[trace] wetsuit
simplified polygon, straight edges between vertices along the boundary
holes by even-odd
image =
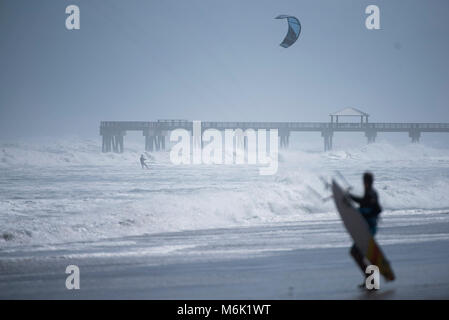
[[[356,202],[360,205],[359,211],[367,222],[369,226],[371,232],[374,237],[377,231],[377,222],[378,216],[381,211],[381,208],[378,202],[378,196],[376,191],[372,188],[364,190],[366,191],[363,197],[358,197],[353,195],[349,195],[352,200]]]

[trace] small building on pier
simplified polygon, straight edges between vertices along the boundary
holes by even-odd
[[[332,121],[329,122],[334,123],[334,117],[335,119],[335,123],[339,123],[339,117],[359,117],[360,119],[360,123],[368,123],[369,114],[355,108],[349,107],[336,112],[329,115],[331,120]]]

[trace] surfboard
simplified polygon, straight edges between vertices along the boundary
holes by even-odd
[[[370,232],[368,224],[360,213],[352,204],[344,191],[334,179],[332,182],[332,188],[333,196],[337,210],[339,213],[345,227],[352,238],[355,244],[363,254],[371,263],[379,268],[379,272],[389,281],[396,279],[394,273],[386,257]]]

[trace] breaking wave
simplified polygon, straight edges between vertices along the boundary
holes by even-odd
[[[281,152],[279,159],[279,172],[273,176],[259,176],[256,167],[245,165],[224,166],[220,165],[176,166],[170,163],[166,152],[147,154],[151,164],[150,170],[141,170],[138,161],[142,146],[128,143],[124,154],[102,154],[99,140],[72,140],[41,144],[27,143],[0,144],[0,247],[24,244],[46,244],[93,240],[155,233],[216,228],[236,227],[293,222],[322,223],[336,218],[333,202],[322,200],[330,194],[324,187],[321,178],[330,179],[338,169],[358,193],[362,193],[360,177],[364,170],[374,171],[381,202],[388,214],[403,210],[444,210],[449,207],[449,150],[432,148],[418,144],[399,146],[383,143],[326,152],[310,152],[291,150]]]

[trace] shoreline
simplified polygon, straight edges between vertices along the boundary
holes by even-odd
[[[302,249],[272,254],[268,256],[232,259],[222,261],[202,262],[173,263],[154,265],[145,257],[129,259],[125,258],[89,258],[77,260],[80,271],[80,290],[66,290],[65,285],[65,266],[74,262],[56,257],[47,257],[26,270],[27,261],[18,261],[9,265],[7,274],[2,272],[0,276],[0,299],[200,299],[379,299],[449,299],[449,271],[447,267],[449,260],[449,241],[440,240],[419,243],[387,245],[383,247],[397,275],[396,281],[387,284],[381,276],[381,287],[379,291],[371,293],[358,289],[357,285],[362,281],[362,275],[348,255],[348,248],[336,248]],[[0,259],[0,265],[6,266]]]

